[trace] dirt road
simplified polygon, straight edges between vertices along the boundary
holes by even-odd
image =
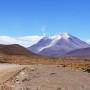
[[[38,64],[40,65],[34,65],[24,66],[20,66],[16,65],[16,66],[11,65],[13,66],[8,66],[8,68],[6,69],[1,70],[0,68],[0,75],[1,75],[2,75],[1,71],[5,72],[7,69],[8,71],[9,72],[14,72],[14,74],[19,70],[20,72],[18,74],[14,75],[14,76],[10,73],[10,75],[8,74],[9,76],[13,76],[13,77],[8,80],[2,85],[1,90],[90,90],[90,74],[88,73],[76,70],[72,70],[69,68],[65,68],[58,65],[42,65]],[[5,75],[5,73],[3,77],[7,77]],[[0,80],[2,80],[1,77],[1,76],[0,76]],[[25,69],[22,69],[23,68]]]

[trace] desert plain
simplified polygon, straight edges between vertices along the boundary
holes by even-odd
[[[90,73],[84,72],[81,70],[68,67],[64,67],[61,65],[48,65],[44,64],[46,65],[40,64],[26,65],[10,64],[0,64],[0,90],[90,90]]]

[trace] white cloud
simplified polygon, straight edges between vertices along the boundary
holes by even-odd
[[[90,44],[90,39],[89,39],[87,40],[85,41]]]
[[[23,46],[28,47],[38,42],[43,36],[39,36],[35,35],[30,36],[16,37],[6,36],[2,35],[4,36],[0,36],[0,44],[7,44],[5,45],[12,44],[19,44]]]

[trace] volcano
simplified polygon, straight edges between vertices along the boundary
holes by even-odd
[[[44,37],[37,43],[28,48],[28,49],[34,53],[38,54],[39,55],[50,56],[53,57],[51,56],[55,57],[60,56],[64,56],[65,54],[75,50],[85,48],[89,48],[90,46],[89,44],[72,35],[67,33],[60,33],[58,34],[53,36],[45,37]]]

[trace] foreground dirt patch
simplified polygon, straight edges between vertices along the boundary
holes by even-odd
[[[1,88],[0,90],[90,90],[90,74],[88,73],[77,70],[71,70],[73,69],[63,67],[59,65],[45,65],[39,64],[35,65],[23,66],[23,68],[18,68],[15,72],[14,70],[15,74],[13,75],[9,75],[13,77],[10,78],[2,84],[1,83]],[[19,71],[17,74],[17,70],[19,70]]]

